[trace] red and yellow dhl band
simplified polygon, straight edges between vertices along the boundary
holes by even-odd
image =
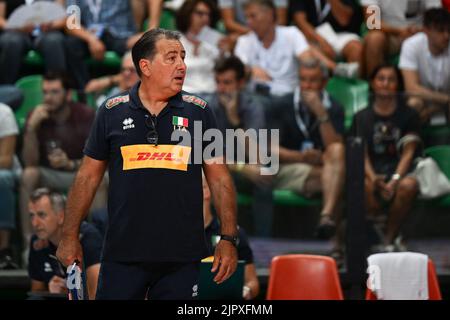
[[[123,171],[128,170],[148,168],[158,168],[178,170],[183,171],[187,171],[188,162],[191,151],[191,147],[175,145],[160,145],[156,146],[144,144],[142,145],[130,145],[121,147],[121,152],[123,160]]]

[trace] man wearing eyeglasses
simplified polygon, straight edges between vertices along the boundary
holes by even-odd
[[[57,256],[64,265],[72,264],[75,260],[82,260],[82,251],[77,236],[80,223],[85,217],[92,198],[108,165],[110,178],[108,212],[108,226],[104,244],[97,299],[195,299],[198,295],[198,283],[200,260],[208,256],[203,226],[202,168],[210,186],[221,223],[221,240],[216,247],[212,272],[216,272],[215,281],[220,284],[232,275],[237,265],[237,245],[236,199],[232,181],[225,165],[214,161],[222,159],[222,149],[206,157],[197,158],[208,146],[202,139],[205,130],[216,128],[216,123],[212,112],[205,101],[182,90],[186,69],[184,61],[186,53],[180,41],[180,33],[161,29],[154,29],[145,33],[132,49],[133,60],[141,80],[130,90],[107,100],[99,110],[89,139],[84,150],[85,156],[69,195],[68,210],[64,224],[62,240],[58,249]],[[194,127],[201,123],[200,136],[194,134]],[[172,138],[173,134],[185,137],[180,144],[178,139]]]
[[[53,294],[67,294],[66,279],[66,275],[65,268],[60,264],[55,255],[58,246],[61,239],[62,231],[62,225],[65,213],[65,197],[60,193],[52,191],[46,188],[40,188],[32,192],[28,206],[31,223],[33,227],[34,234],[31,240],[28,268],[29,275],[31,279],[31,290],[33,293],[42,292],[49,292]],[[83,249],[88,297],[93,299],[95,296],[100,265],[100,256],[102,244],[101,236],[98,230],[89,223],[83,222],[80,228],[79,238]]]

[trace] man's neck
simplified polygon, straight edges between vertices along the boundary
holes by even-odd
[[[431,45],[431,43],[429,43],[428,46],[429,49],[431,54],[434,56],[438,56],[442,54],[445,50],[439,50],[441,49],[437,48],[436,47]]]
[[[158,115],[164,108],[167,104],[169,99],[158,94],[150,85],[145,85],[142,81],[140,87],[139,85],[138,94],[140,99],[145,108],[153,115]]]
[[[261,37],[259,36],[258,35],[259,40],[263,43],[264,48],[268,49],[271,46],[275,39],[275,25],[274,25],[270,28],[269,28],[268,32],[264,33]]]

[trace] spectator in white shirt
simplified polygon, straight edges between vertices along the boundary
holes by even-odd
[[[417,34],[405,41],[402,47],[399,66],[402,71],[405,81],[406,90],[410,96],[408,104],[419,112],[421,117],[422,122],[427,122],[431,119],[436,124],[441,124],[445,123],[445,114],[449,117],[450,101],[450,13],[444,9],[440,8],[433,8],[425,12],[424,19],[424,31]]]
[[[366,76],[371,75],[375,68],[384,62],[386,55],[394,55],[399,53],[403,41],[407,38],[421,31],[423,14],[427,9],[435,7],[441,7],[441,0],[398,0],[394,1],[388,0],[361,0],[361,4],[364,8],[368,25],[373,19],[373,10],[370,10],[369,6],[375,6],[380,9],[381,19],[381,29],[374,29],[369,31],[364,40],[365,46],[365,60]]]

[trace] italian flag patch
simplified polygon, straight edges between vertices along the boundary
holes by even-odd
[[[173,116],[172,124],[175,126],[182,126],[187,128],[188,126],[188,119],[186,118],[181,117]]]

